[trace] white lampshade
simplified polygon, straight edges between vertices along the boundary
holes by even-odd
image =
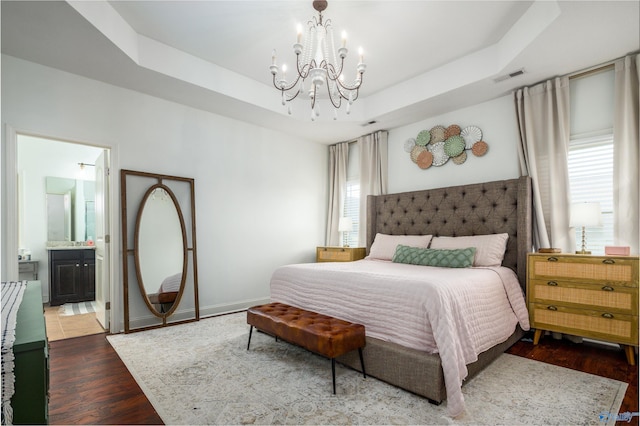
[[[339,232],[351,232],[352,230],[352,219],[348,217],[341,217],[339,220],[338,228]]]
[[[596,226],[602,226],[602,218],[600,204],[599,202],[581,202],[571,204],[570,221],[569,227]]]

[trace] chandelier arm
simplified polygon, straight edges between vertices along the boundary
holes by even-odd
[[[346,90],[356,90],[360,88],[362,84],[363,78],[363,73],[359,73],[359,78],[357,82],[355,84],[351,85],[345,83],[339,80],[339,79],[335,80],[339,85],[342,88]]]
[[[344,58],[341,58],[339,71],[336,72],[334,64],[329,63],[328,62],[326,67],[328,71],[330,69],[333,75],[331,79],[335,81],[336,80],[338,80],[343,71],[344,67]]]
[[[300,63],[301,62],[297,61],[297,66],[298,78],[306,79],[309,75],[310,70],[315,67],[315,63],[316,65],[315,59],[310,62],[311,63],[305,64],[300,69]]]
[[[295,99],[300,93],[300,91],[296,91],[294,96],[293,94],[290,98],[286,99],[285,98],[286,102],[289,102]],[[288,96],[290,95],[285,95]]]
[[[287,87],[288,86],[283,87],[279,86],[277,82],[276,81],[276,75],[273,75],[273,83],[276,88],[282,92],[287,92],[294,88],[297,84],[300,79],[300,74],[292,84]]]
[[[347,99],[342,93],[338,87],[338,89],[339,95],[338,93],[337,100],[334,100],[334,97],[331,92],[329,85],[327,85],[327,91],[331,102],[334,107],[334,108],[339,109],[341,106],[342,98]]]
[[[323,61],[324,66],[323,67],[327,72],[327,76],[331,81],[335,81],[339,79],[340,74],[341,76],[342,69],[342,65],[340,71],[341,72],[336,73],[334,65],[325,61]]]
[[[349,95],[348,97],[347,92],[353,92],[352,91],[352,90],[342,87],[339,85],[337,85],[336,88],[340,98],[342,98],[346,100],[349,100]],[[353,101],[353,100],[357,99],[357,88],[356,91],[356,98],[354,99],[355,98],[350,99]],[[345,90],[347,91],[346,93]]]
[[[317,86],[313,85],[313,94],[312,99],[311,108],[313,111],[315,107],[315,103],[317,98]]]

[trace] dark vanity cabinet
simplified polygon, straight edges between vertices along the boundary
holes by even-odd
[[[50,285],[50,305],[59,305],[70,302],[78,302],[95,300],[95,251],[92,249],[58,249],[49,251]]]

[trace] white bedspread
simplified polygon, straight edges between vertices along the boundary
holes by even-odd
[[[506,340],[514,331],[518,322],[523,330],[529,330],[528,314],[522,291],[515,274],[509,268],[443,268],[411,265],[373,260],[363,260],[355,262],[301,264],[279,267],[271,278],[271,300],[288,304],[365,325],[367,336],[440,355],[445,379],[449,414],[454,417],[465,411],[461,386],[468,373],[466,365],[477,360],[478,354]]]

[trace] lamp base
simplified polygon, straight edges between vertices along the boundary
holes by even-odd
[[[584,250],[580,250],[575,252],[576,254],[589,255],[591,254],[591,251]]]

